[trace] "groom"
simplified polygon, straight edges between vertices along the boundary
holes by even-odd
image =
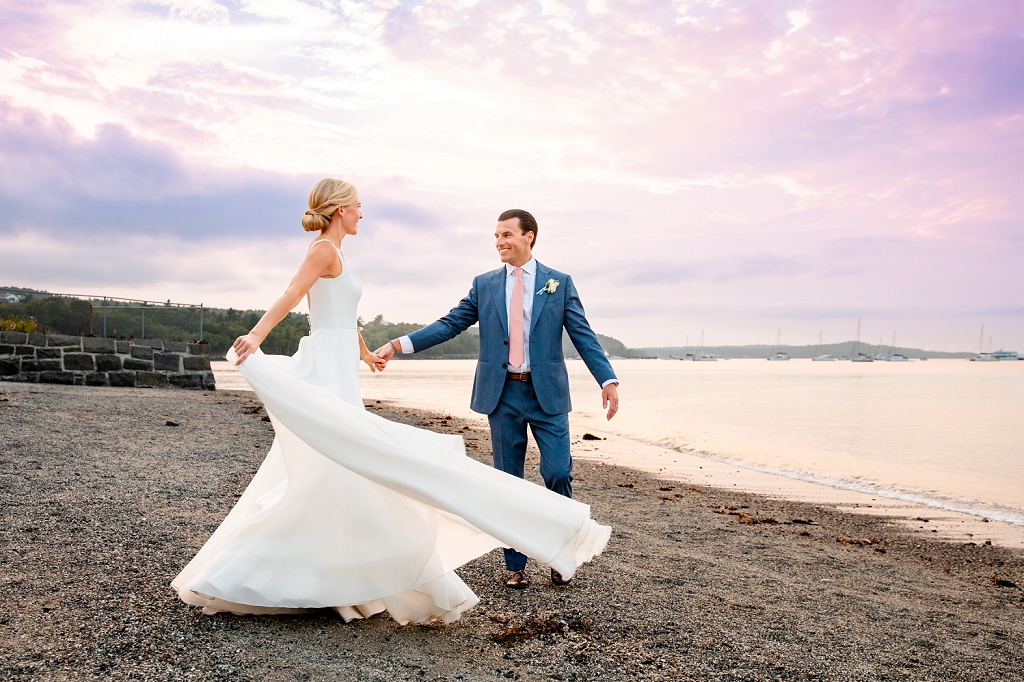
[[[568,415],[571,408],[567,373],[562,351],[563,327],[602,390],[603,406],[608,409],[607,419],[611,419],[618,409],[617,378],[585,316],[584,310],[570,276],[541,265],[532,255],[538,232],[537,222],[529,212],[513,208],[500,214],[494,237],[503,268],[477,276],[468,295],[443,318],[411,334],[389,342],[375,352],[388,362],[396,352],[411,353],[422,351],[453,338],[479,321],[480,325],[480,350],[471,402],[472,410],[489,416],[494,467],[523,479],[528,424],[541,452],[540,472],[548,489],[571,498],[572,467]],[[527,556],[513,549],[504,549],[509,588],[522,589],[530,585],[526,572]],[[555,585],[569,584],[554,568],[550,576]]]

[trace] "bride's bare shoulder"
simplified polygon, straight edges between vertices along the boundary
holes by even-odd
[[[310,243],[304,262],[322,271],[320,277],[334,278],[341,274],[342,266],[337,247],[328,239],[318,239]]]

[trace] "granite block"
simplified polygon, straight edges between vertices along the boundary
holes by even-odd
[[[45,372],[43,371],[60,372],[62,369],[62,365],[61,360],[56,359],[40,360],[34,360],[24,359],[22,362],[22,372]]]
[[[175,353],[156,353],[154,357],[155,369],[165,371],[176,372],[181,372],[181,356]]]
[[[48,383],[73,385],[75,382],[75,373],[66,371],[40,371],[38,379],[39,383]]]
[[[116,355],[96,355],[96,370],[102,372],[122,370],[122,359]]]
[[[46,346],[57,347],[78,347],[80,350],[82,343],[82,337],[56,334],[48,334]]]
[[[168,379],[167,375],[161,373],[145,371],[139,371],[137,374],[137,385],[141,387],[164,387],[168,386]]]
[[[103,372],[93,372],[85,375],[84,377],[85,385],[90,386],[104,386],[108,385],[107,373]]]
[[[112,354],[117,352],[117,344],[115,340],[111,339],[91,337],[82,337],[82,348],[84,352],[103,354]]]
[[[187,356],[183,357],[183,365],[185,370],[201,371],[203,370],[211,370],[210,360],[208,358],[200,356]]]
[[[187,375],[182,375],[168,375],[167,378],[170,384],[180,388],[195,389],[199,389],[203,388],[203,376],[199,374]]]
[[[108,373],[108,380],[111,387],[134,387],[136,384],[136,372],[123,370],[121,371],[113,371]]]
[[[65,370],[87,371],[91,372],[96,370],[96,364],[93,355],[84,353],[65,353],[63,357],[64,365]]]

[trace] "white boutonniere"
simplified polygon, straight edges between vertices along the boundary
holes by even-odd
[[[550,294],[554,294],[559,285],[559,281],[555,279],[551,278],[546,281],[543,287],[536,292],[538,295],[543,292]]]

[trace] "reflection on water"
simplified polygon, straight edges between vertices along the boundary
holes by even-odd
[[[847,486],[859,484],[915,492],[936,500],[971,500],[998,505],[1010,516],[1024,521],[1024,434],[1024,362],[972,363],[961,360],[931,360],[927,362],[854,364],[846,362],[820,363],[796,360],[785,363],[745,360],[699,363],[627,360],[613,362],[621,381],[622,410],[610,424],[602,419],[599,389],[581,362],[569,362],[575,425],[677,449],[696,452],[801,477]],[[396,401],[478,418],[468,408],[475,362],[459,360],[397,360],[380,376],[365,370],[361,378],[364,397]],[[218,388],[229,388],[227,373],[218,371]]]

